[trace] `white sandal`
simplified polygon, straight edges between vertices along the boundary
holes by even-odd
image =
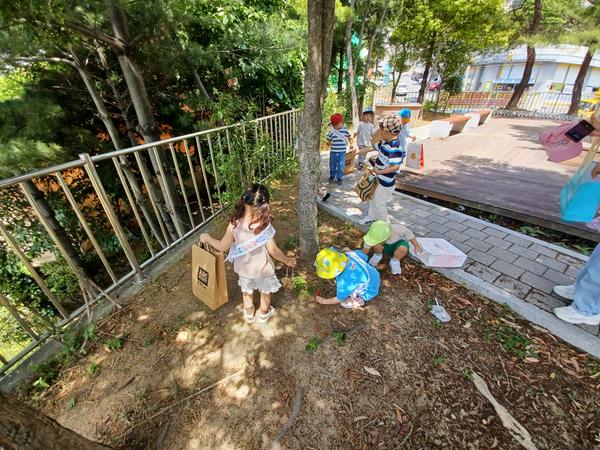
[[[253,307],[253,311],[254,312],[250,313],[244,308],[244,315],[243,313],[244,320],[245,322],[250,324],[255,322],[255,310]]]
[[[266,323],[269,319],[275,312],[275,308],[271,306],[270,305],[268,313],[263,313],[263,312],[259,310],[258,318],[258,322],[261,323]]]

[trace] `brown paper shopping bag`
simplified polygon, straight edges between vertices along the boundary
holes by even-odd
[[[228,302],[228,293],[223,254],[209,247],[208,249],[194,244],[192,251],[192,284],[193,294],[202,301],[213,311]]]

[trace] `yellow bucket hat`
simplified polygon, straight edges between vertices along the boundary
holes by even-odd
[[[371,224],[369,229],[367,233],[363,238],[364,242],[367,246],[372,247],[386,241],[390,238],[391,232],[391,228],[389,224],[380,220],[378,220]]]
[[[334,278],[343,272],[348,262],[348,257],[343,253],[338,252],[331,248],[327,248],[320,251],[317,256],[315,262],[317,275],[321,278],[328,279]]]

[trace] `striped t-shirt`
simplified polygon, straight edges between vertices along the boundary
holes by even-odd
[[[398,141],[391,142],[393,143],[382,142],[373,145],[373,148],[379,152],[375,162],[375,168],[382,170],[392,166],[398,166],[398,170],[394,172],[383,174],[377,174],[378,178],[381,185],[385,187],[393,186],[395,182],[395,177],[398,172],[400,167],[404,160],[406,155],[406,151],[398,146]]]
[[[327,139],[331,144],[330,151],[335,152],[346,152],[349,146],[349,140],[351,137],[350,133],[345,126],[337,130],[336,130],[331,127],[327,135]]]

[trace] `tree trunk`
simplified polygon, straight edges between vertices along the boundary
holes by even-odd
[[[354,67],[352,49],[352,25],[355,1],[351,0],[351,13],[348,18],[346,30],[346,50],[348,63],[348,67],[347,71],[348,75],[348,83],[350,88],[352,111],[352,129],[357,130],[359,122],[358,101],[356,90]]]
[[[118,60],[134,106],[138,120],[139,129],[146,143],[160,141],[160,134],[152,110],[149,98],[141,72],[138,65],[130,54],[132,43],[125,13],[113,0],[109,0],[110,19],[115,37],[123,43],[123,48],[115,48]],[[188,228],[187,223],[183,218],[181,203],[173,180],[163,160],[161,150],[157,149],[156,153],[149,149],[148,154],[162,190],[165,196],[172,198],[174,205],[169,217],[165,224],[172,238],[175,239],[186,232]],[[164,180],[161,176],[162,171],[165,175]]]
[[[13,450],[109,450],[111,447],[91,441],[69,429],[63,427],[53,419],[28,406],[14,397],[0,392],[0,449]]]
[[[146,203],[144,195],[130,166],[127,156],[119,156],[119,163],[124,174],[129,184],[136,203],[158,242],[163,249],[167,246],[161,234],[158,226]],[[78,69],[95,104],[101,118],[111,138],[114,147],[118,150],[122,148],[120,137],[105,105],[91,80],[91,78],[83,66],[78,63]],[[110,81],[110,76],[108,76],[107,81],[112,90],[127,126],[129,131],[129,126],[128,119],[123,111],[124,105],[122,96],[114,82]],[[103,50],[99,48],[97,49],[101,65],[105,71],[109,70]],[[169,217],[163,202],[158,201],[156,206],[160,206],[160,213],[163,218]],[[158,197],[155,186],[148,186],[149,194]],[[136,145],[135,139],[132,145]],[[150,190],[155,191],[150,194]]]
[[[338,78],[337,95],[341,95],[343,90],[344,62],[344,54],[345,50],[344,46],[340,46],[339,49],[339,61],[338,74]]]
[[[523,75],[519,83],[515,89],[505,109],[518,109],[518,104],[523,94],[528,86],[536,56],[535,47],[528,44],[527,47],[527,59]],[[531,22],[524,34],[526,36],[531,36],[537,33],[541,22],[542,8],[542,0],[534,0],[534,10]]]
[[[397,47],[394,54],[394,63],[392,67],[393,71],[392,72],[392,87],[391,98],[390,102],[394,104],[395,100],[396,90],[406,65],[406,45],[402,43],[402,60],[401,58],[402,63],[398,66],[398,52]],[[398,76],[396,77],[396,71]]]
[[[584,81],[592,59],[592,52],[590,48],[588,48],[581,65],[575,81],[574,83],[570,106],[567,114],[576,116],[578,113]]]
[[[354,61],[354,65],[353,69],[354,71],[355,77],[358,76],[357,69],[358,71],[358,65],[360,58],[360,54],[363,38],[365,25],[369,15],[370,11],[371,4],[371,0],[367,0],[367,5],[365,13],[362,18],[359,31],[358,38],[358,48],[357,46],[358,51],[356,57]]]
[[[423,103],[424,98],[426,89],[428,84],[429,76],[430,69],[431,69],[433,54],[435,46],[435,36],[431,41],[428,49],[427,58],[422,80],[417,99],[417,103]]]
[[[65,256],[71,259],[79,271],[83,274],[88,275],[83,265],[78,252],[72,244],[71,240],[64,229],[57,220],[55,213],[46,199],[42,192],[40,192],[31,179],[22,183],[23,187],[31,197],[37,208],[47,224],[52,229],[58,240],[65,250],[66,254]]]
[[[316,196],[320,174],[319,147],[322,122],[322,111],[326,93],[326,89],[330,66],[334,18],[335,0],[310,0],[308,4],[308,61],[304,83],[304,110],[302,114],[298,134],[298,153],[300,169],[298,212],[300,243],[300,250],[304,259],[309,261],[314,258],[318,250],[318,232]]]
[[[523,75],[519,83],[515,89],[505,109],[508,109],[512,110],[517,109],[522,96],[528,86],[535,61],[536,53],[534,46],[527,45],[527,58],[525,67]]]
[[[369,42],[369,46],[367,55],[365,59],[365,65],[363,71],[363,85],[366,85],[368,78],[368,74],[370,67],[374,44],[378,34],[382,29],[384,20],[386,16],[388,5],[389,2],[384,2],[382,13],[379,19],[377,26],[372,34]],[[361,95],[359,101],[359,107],[362,108],[363,107],[365,92],[366,94],[366,88],[361,90]]]

